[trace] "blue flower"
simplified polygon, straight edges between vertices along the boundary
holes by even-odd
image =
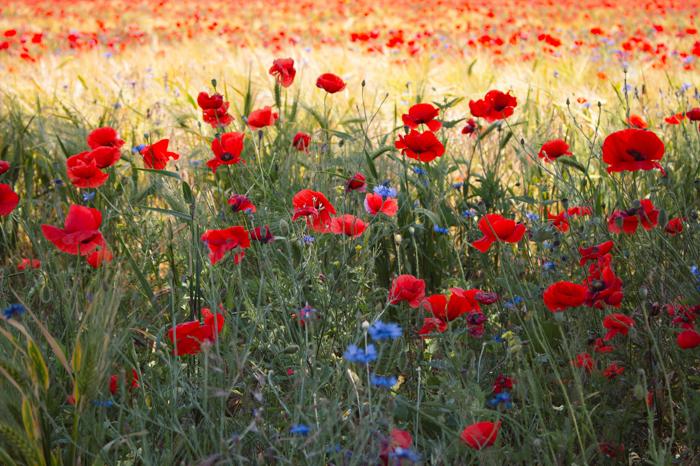
[[[415,463],[420,461],[421,457],[418,453],[412,450],[407,448],[395,447],[393,451],[388,455],[392,459],[397,459],[401,460],[404,459],[411,462]]]
[[[59,178],[57,178],[53,180],[56,186],[62,186],[63,184],[63,180]]]
[[[394,376],[380,376],[375,374],[371,374],[370,380],[372,385],[380,387],[389,389],[396,385],[398,379]]]
[[[311,430],[310,427],[304,424],[294,424],[290,429],[290,433],[294,435],[307,436]]]
[[[310,235],[305,235],[302,239],[303,243],[308,245],[313,243],[315,241],[315,237],[314,237]]]
[[[375,341],[380,341],[389,339],[394,340],[402,336],[402,329],[398,324],[394,323],[385,323],[381,321],[377,321],[369,327],[368,331],[371,337]]]
[[[14,317],[19,317],[27,311],[23,305],[15,303],[9,306],[3,310],[3,314],[4,318],[8,320]]]
[[[384,199],[389,198],[393,198],[397,196],[397,191],[386,184],[382,184],[375,187],[373,190],[374,193],[382,196],[383,198]]]
[[[365,365],[377,359],[377,354],[375,346],[372,344],[368,344],[364,351],[357,346],[358,345],[350,344],[346,350],[343,356],[346,360],[352,363],[364,364]]]
[[[93,399],[92,404],[97,407],[108,408],[112,407],[115,403],[111,400],[94,400]]]
[[[464,186],[464,182],[457,182],[452,184],[452,188],[457,190],[462,188]]]
[[[439,225],[434,225],[433,230],[437,233],[446,234],[449,232],[448,228],[444,227],[440,227]]]
[[[509,308],[511,309],[520,304],[523,302],[523,298],[519,296],[514,296],[511,300],[507,301],[504,303],[504,307]]]
[[[476,213],[474,209],[467,209],[462,212],[462,216],[465,218],[472,218],[475,214]]]
[[[512,406],[511,397],[510,393],[506,392],[502,392],[497,394],[486,403],[492,408],[496,408],[503,403],[505,409],[510,409]]]
[[[692,265],[690,268],[690,270],[691,274],[700,279],[700,267],[699,269],[697,265]]]
[[[554,262],[550,261],[547,261],[543,263],[543,269],[546,271],[551,271],[556,269],[556,265]]]
[[[537,222],[539,219],[540,218],[538,214],[530,212],[526,213],[526,218],[531,221],[533,222]]]
[[[132,153],[139,153],[147,146],[143,144],[140,144],[132,148]]]
[[[428,172],[422,168],[418,166],[414,166],[412,169],[414,173],[420,176],[420,175],[424,175]]]
[[[90,202],[95,199],[96,193],[95,191],[92,192],[84,192],[82,195],[83,202],[88,203],[86,202]]]

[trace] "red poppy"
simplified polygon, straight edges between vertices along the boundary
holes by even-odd
[[[443,294],[437,294],[426,297],[422,303],[423,307],[431,313],[436,318],[446,321],[452,321],[463,315],[473,311],[480,311],[480,306],[476,297],[481,291],[477,289],[466,290],[459,288],[451,288],[449,298]]]
[[[461,133],[467,135],[476,136],[477,132],[479,128],[477,123],[476,122],[473,118],[470,118],[467,122],[465,126],[461,131]]]
[[[182,323],[168,330],[168,338],[175,346],[172,353],[179,356],[190,354],[196,354],[200,352],[202,348],[202,344],[206,342],[211,343],[215,341],[222,330],[225,322],[225,316],[220,313],[212,314],[208,308],[202,308],[202,315],[204,319],[203,323],[198,320]]]
[[[92,149],[96,149],[99,147],[109,147],[119,149],[126,143],[121,139],[120,139],[116,130],[110,127],[102,127],[96,129],[89,133],[86,139],[88,146]]]
[[[686,115],[682,113],[679,113],[675,114],[665,118],[665,122],[668,124],[673,125],[679,125],[686,117]]]
[[[686,115],[690,121],[700,121],[700,108],[694,108],[686,112]]]
[[[635,207],[625,211],[614,211],[608,220],[608,228],[610,232],[617,234],[623,233],[627,234],[631,234],[635,233],[640,223],[645,230],[650,230],[658,225],[659,210],[657,210],[650,199],[644,199],[639,201],[639,207]]]
[[[484,118],[486,121],[491,122],[504,119],[512,115],[517,104],[517,99],[509,93],[505,93],[497,90],[492,90],[486,93],[485,98],[476,101],[470,100],[469,105],[471,113],[474,117]]]
[[[390,432],[390,440],[383,442],[380,454],[380,461],[383,466],[388,466],[391,453],[395,452],[397,448],[406,450],[410,448],[413,442],[412,435],[407,431],[406,431],[395,428]],[[391,463],[394,464],[400,464],[401,460],[399,458],[398,463]]]
[[[351,177],[347,180],[345,185],[346,191],[351,191],[366,192],[366,178],[362,173],[358,172]]]
[[[346,88],[346,83],[338,76],[334,74],[330,73],[324,73],[317,78],[316,85],[317,87],[322,89],[331,94],[333,94],[341,91]]]
[[[19,197],[12,189],[9,185],[0,183],[0,216],[8,216],[17,206],[19,202]]]
[[[692,349],[700,345],[700,333],[699,333],[693,329],[687,329],[680,333],[677,337],[677,345],[682,349]]]
[[[395,216],[398,210],[398,204],[396,199],[392,198],[388,198],[384,199],[380,194],[367,193],[364,202],[365,209],[370,215],[375,216],[381,213],[389,217]]]
[[[443,155],[445,151],[444,145],[437,139],[433,132],[427,131],[420,133],[415,130],[411,130],[408,135],[400,135],[395,142],[395,147],[401,150],[402,154],[410,158],[424,162],[429,162]]]
[[[648,126],[647,122],[640,116],[635,114],[631,114],[628,119],[627,122],[631,127],[639,129],[646,129]]]
[[[618,333],[626,337],[630,328],[634,326],[634,320],[630,317],[620,313],[613,313],[604,317],[603,321],[603,325],[608,331],[603,338],[604,341],[608,341],[615,337]]]
[[[294,221],[301,217],[306,217],[308,226],[317,232],[324,233],[330,231],[331,223],[331,216],[337,212],[334,207],[326,197],[322,193],[314,191],[308,189],[304,189],[295,194],[292,202],[294,210],[292,221]]]
[[[622,280],[616,276],[610,265],[599,265],[595,263],[591,265],[590,275],[584,280],[584,284],[589,288],[586,297],[586,305],[592,307],[601,308],[605,305],[610,305],[614,307],[620,307],[624,295],[622,291]],[[602,258],[597,261],[601,262]]]
[[[87,260],[88,264],[94,269],[98,268],[104,263],[108,263],[112,261],[113,257],[111,251],[104,246],[102,246],[94,251],[88,255]]]
[[[23,271],[29,268],[35,269],[39,269],[41,266],[41,261],[37,259],[22,258],[20,262],[17,266],[17,270],[19,271]]]
[[[119,375],[111,375],[109,383],[109,390],[112,395],[116,395],[119,389]],[[128,389],[131,391],[139,387],[139,380],[138,373],[132,368],[131,374],[131,378]]]
[[[544,292],[543,297],[546,307],[552,312],[560,312],[573,307],[577,307],[583,305],[585,301],[587,292],[586,286],[566,281],[559,281],[549,286]]]
[[[470,448],[477,450],[492,446],[497,439],[500,427],[501,427],[501,422],[481,421],[468,426],[461,432],[460,437]]]
[[[557,159],[562,156],[572,156],[573,154],[569,149],[569,145],[562,139],[555,139],[547,141],[543,144],[538,154],[538,157],[545,160],[547,162],[551,162]]]
[[[102,215],[100,211],[96,209],[77,205],[71,205],[67,216],[65,220],[63,229],[51,225],[43,224],[41,227],[44,237],[55,245],[60,250],[67,253],[76,255],[77,254],[84,256],[90,254],[98,248],[105,246],[104,239],[99,229],[102,222]]]
[[[619,367],[617,363],[613,362],[603,370],[603,374],[607,379],[611,380],[624,373],[625,369],[624,367],[620,366]]]
[[[115,164],[120,159],[121,155],[120,151],[117,147],[104,146],[100,146],[93,149],[90,153],[94,159],[98,168],[102,169],[107,168]]]
[[[610,240],[587,248],[579,247],[579,252],[581,256],[580,265],[584,265],[588,262],[592,260],[596,260],[603,256],[607,255],[612,249],[614,245],[614,242]]]
[[[663,143],[655,133],[646,130],[632,128],[614,132],[605,138],[602,148],[603,162],[608,165],[607,169],[608,173],[616,172],[658,169],[665,173],[659,162],[663,157],[665,148]]]
[[[311,135],[303,132],[299,132],[294,136],[292,144],[298,151],[303,152],[308,152],[311,140]]]
[[[420,336],[425,338],[427,335],[435,333],[444,333],[447,328],[447,322],[441,319],[433,317],[425,317],[424,320],[424,324],[418,332]]]
[[[389,304],[397,304],[401,302],[405,302],[412,308],[418,308],[425,296],[425,281],[409,274],[398,275],[393,281],[389,293]]]
[[[233,212],[239,212],[256,213],[256,207],[248,197],[244,195],[238,194],[234,194],[228,199],[227,203],[231,206]]]
[[[66,162],[67,170],[67,174],[72,184],[79,188],[97,188],[105,183],[109,176],[108,174],[101,171],[96,162],[93,152],[87,151],[69,157]]]
[[[590,374],[593,370],[596,362],[592,358],[589,353],[584,352],[577,355],[575,359],[571,363],[577,367],[585,369]]]
[[[10,169],[10,163],[4,160],[0,160],[0,175],[4,174],[5,173]]]
[[[215,157],[207,162],[207,166],[215,173],[218,167],[222,165],[229,165],[241,163],[243,161],[240,157],[243,150],[244,142],[244,134],[237,132],[228,132],[216,138],[212,141],[211,148]]]
[[[596,338],[593,344],[594,350],[595,352],[602,353],[609,353],[613,351],[614,347],[611,345],[607,345],[602,338]]]
[[[283,87],[287,88],[293,83],[296,73],[294,66],[294,60],[291,58],[282,58],[278,59],[274,59],[272,67],[269,70],[269,74],[275,77],[278,83]]]
[[[439,109],[428,103],[421,103],[411,106],[408,113],[402,115],[402,120],[404,125],[412,129],[416,129],[419,125],[424,124],[427,126],[430,131],[437,131],[442,127],[442,123],[436,119],[439,114]]]
[[[512,390],[514,383],[515,385],[515,380],[500,373],[496,378],[493,385],[492,390],[492,394],[496,395],[503,392]]]
[[[251,112],[247,119],[247,122],[250,128],[254,131],[265,127],[274,125],[278,118],[278,113],[272,111],[271,107],[266,106],[261,109]]]
[[[366,230],[367,226],[361,219],[350,214],[345,214],[331,219],[330,230],[332,233],[340,235],[340,234],[352,237],[358,237]]]
[[[264,230],[260,227],[255,227],[250,233],[251,240],[253,240],[265,244],[272,242],[275,238],[271,233],[269,226],[265,224]]]
[[[684,218],[680,217],[671,218],[668,222],[664,229],[665,232],[672,236],[674,236],[681,233],[684,228],[683,224]]]
[[[217,93],[210,95],[205,92],[200,92],[197,99],[197,102],[203,112],[203,120],[215,128],[219,126],[225,126],[229,124],[233,121],[233,117],[228,113],[229,103],[224,101],[222,96]]]
[[[560,231],[563,232],[567,232],[570,227],[568,219],[574,216],[582,216],[591,215],[592,213],[591,209],[588,207],[575,206],[568,209],[564,212],[554,215],[549,212],[547,214],[548,221]]]
[[[234,226],[226,229],[216,230],[208,230],[201,236],[201,240],[209,247],[209,259],[213,265],[220,261],[228,251],[235,250],[234,261],[237,265],[241,261],[245,254],[245,249],[250,247],[250,238],[248,233],[243,226]]]
[[[144,166],[148,168],[160,170],[165,168],[169,160],[169,159],[178,160],[180,156],[177,153],[168,151],[169,139],[163,139],[151,145],[142,148],[140,152],[143,157],[144,162]]]
[[[521,240],[526,231],[525,225],[503,217],[498,214],[488,214],[479,220],[478,227],[484,236],[470,244],[483,253],[487,251],[493,243],[498,241],[512,243],[516,243]]]

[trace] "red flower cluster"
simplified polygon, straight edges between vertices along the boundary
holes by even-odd
[[[66,162],[68,176],[72,184],[79,188],[96,188],[105,183],[109,175],[101,170],[115,164],[121,157],[120,150],[124,143],[118,136],[115,130],[109,127],[103,127],[92,131],[87,137],[87,143],[91,150],[82,152],[69,157]]]
[[[505,119],[512,115],[517,104],[517,99],[509,93],[505,93],[497,90],[492,90],[487,92],[484,98],[476,101],[470,100],[469,105],[471,113],[474,117],[483,118],[489,122]]]
[[[447,323],[466,314],[467,326],[470,336],[481,337],[484,332],[484,325],[487,319],[481,310],[480,303],[487,304],[493,301],[481,298],[485,295],[481,290],[475,289],[466,290],[459,288],[451,288],[449,297],[443,294],[437,294],[426,297],[421,304],[424,309],[431,313],[432,317],[424,318],[424,324],[418,333],[424,337],[434,332],[443,333],[447,327]]]
[[[229,103],[224,101],[223,96],[217,93],[210,95],[205,92],[200,92],[197,98],[197,102],[202,111],[204,121],[209,124],[214,128],[226,126],[230,124],[233,120],[233,117],[228,113]]]
[[[102,215],[99,210],[77,205],[71,205],[63,229],[47,224],[41,226],[44,237],[51,242],[60,250],[69,254],[87,256],[87,261],[93,268],[97,268],[103,261],[111,262],[112,256],[108,250],[102,234],[99,230],[102,222]]]
[[[636,232],[640,223],[645,230],[650,230],[658,225],[659,210],[654,205],[650,199],[643,199],[639,201],[639,206],[634,207],[624,211],[616,210],[612,213],[608,220],[608,228],[610,232],[617,234],[623,233],[628,234],[632,234]]]
[[[198,320],[182,323],[175,326],[168,330],[167,337],[174,346],[173,353],[178,356],[196,354],[202,351],[202,344],[214,342],[222,331],[225,320],[224,314],[219,313],[213,314],[208,308],[202,308],[203,323]]]
[[[566,232],[570,230],[569,218],[576,216],[588,216],[592,214],[592,210],[588,207],[575,206],[577,207],[572,207],[561,213],[554,215],[547,211],[547,218],[550,223],[561,232]]]
[[[477,226],[483,235],[483,237],[471,243],[476,248],[483,253],[486,253],[494,242],[499,242],[516,243],[521,240],[526,231],[525,225],[503,217],[498,214],[488,214],[480,219]]]

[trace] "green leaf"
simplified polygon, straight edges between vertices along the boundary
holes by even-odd
[[[160,176],[164,176],[174,178],[180,180],[181,178],[179,174],[178,173],[165,170],[160,170],[144,168],[140,168],[134,167],[137,171],[141,171],[148,172],[160,175]]]
[[[580,171],[585,174],[587,174],[586,168],[574,159],[569,157],[561,157],[557,159],[557,161],[564,165],[572,167]]]

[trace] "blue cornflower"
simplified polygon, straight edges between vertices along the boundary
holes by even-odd
[[[420,176],[420,175],[424,175],[428,172],[422,168],[418,166],[414,166],[412,169],[414,173]]]
[[[512,407],[511,394],[505,391],[497,394],[486,403],[492,408],[496,408],[503,403],[504,408],[509,409]]]
[[[690,270],[691,274],[695,276],[696,278],[700,278],[700,270],[697,265],[692,265],[690,268]]]
[[[509,308],[513,308],[523,302],[523,298],[519,296],[514,296],[511,300],[507,301],[504,303],[504,307]]]
[[[452,188],[457,190],[462,188],[464,186],[464,182],[457,182],[452,184]]]
[[[84,203],[90,202],[95,199],[96,193],[97,192],[84,192],[82,195],[82,199]]]
[[[473,209],[467,209],[462,212],[462,216],[468,219],[468,218],[472,218],[476,213],[477,212]]]
[[[3,310],[3,314],[4,318],[8,320],[14,317],[18,317],[25,313],[26,311],[25,307],[21,304],[15,303],[9,306]]]
[[[132,148],[132,153],[139,153],[147,146],[143,144],[140,144]]]
[[[554,262],[550,261],[547,261],[543,263],[543,269],[546,271],[551,271],[556,269],[556,265]]]
[[[302,239],[303,243],[308,245],[313,243],[315,241],[315,237],[310,235],[304,235]]]
[[[358,345],[350,344],[346,350],[343,356],[346,360],[352,363],[364,364],[365,365],[377,359],[377,354],[375,346],[372,344],[368,344],[364,351],[357,346]]]
[[[63,184],[63,180],[59,178],[57,178],[53,180],[53,181],[56,186],[62,186]]]
[[[497,343],[501,343],[505,341],[502,337],[501,335],[496,335],[492,337],[492,340]]]
[[[317,316],[318,310],[312,307],[308,304],[307,303],[304,307],[299,310],[299,315],[300,319],[305,321],[313,318]]]
[[[290,429],[290,433],[294,435],[307,436],[311,430],[310,427],[304,424],[294,424]]]
[[[374,193],[382,196],[383,198],[384,199],[389,198],[393,198],[397,196],[397,191],[394,189],[385,184],[383,184],[375,187],[373,190]]]
[[[411,462],[415,463],[420,461],[421,457],[418,453],[412,450],[407,448],[395,447],[393,451],[388,455],[392,459],[397,459],[401,460],[404,459]]]
[[[370,380],[372,385],[380,387],[389,389],[396,385],[398,379],[394,376],[383,376],[372,374]]]
[[[529,212],[527,213],[526,214],[526,218],[531,221],[533,222],[537,222],[540,218],[538,214],[530,212]]]
[[[434,225],[433,230],[437,233],[446,234],[449,232],[448,228],[437,226],[439,225]]]
[[[402,329],[398,324],[394,323],[385,323],[381,321],[377,321],[369,327],[368,331],[371,337],[375,341],[380,341],[389,339],[394,340],[402,336]]]
[[[115,403],[111,400],[94,400],[93,399],[92,404],[97,407],[108,408],[112,407]]]

